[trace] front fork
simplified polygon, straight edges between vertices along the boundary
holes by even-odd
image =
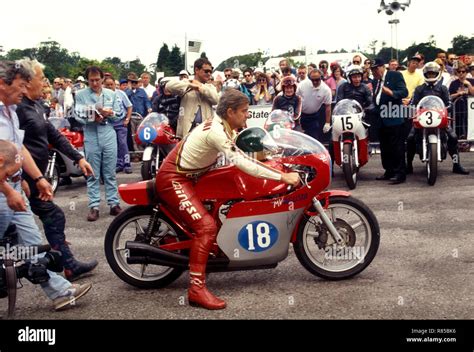
[[[51,180],[52,180],[54,172],[55,161],[56,159],[56,152],[54,151],[51,156],[48,160],[47,172],[46,174],[50,181]]]
[[[422,161],[424,162],[428,162],[427,147],[430,142],[429,141],[429,134],[427,137],[427,130],[423,128],[422,147]],[[440,162],[442,161],[441,156],[441,139],[440,130],[438,127],[437,132],[437,153],[438,161]]]
[[[315,197],[313,197],[312,201],[313,205],[319,214],[322,221],[328,229],[330,233],[334,239],[337,243],[339,245],[343,247],[345,246],[345,242],[341,235],[338,232],[331,220],[325,212],[323,207],[319,200]]]

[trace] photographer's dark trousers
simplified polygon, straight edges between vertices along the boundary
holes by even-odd
[[[405,178],[406,176],[405,147],[405,129],[403,124],[392,126],[381,126],[379,133],[382,165],[385,170],[385,174],[391,177],[398,176]]]
[[[4,194],[0,192],[0,237],[2,237],[10,224],[15,224],[17,229],[19,244],[27,246],[33,246],[43,244],[40,231],[35,222],[34,217],[27,200],[27,212],[16,212],[9,208],[7,204],[7,200]],[[71,283],[55,272],[48,271],[50,278],[48,282],[41,284],[43,290],[50,299],[55,299],[67,289],[71,286]],[[24,197],[20,182],[9,183],[16,191],[21,193]],[[45,254],[39,254],[40,258]]]
[[[309,114],[301,113],[301,119],[300,117],[301,124],[302,130],[303,128],[304,133],[310,136],[323,143],[323,128],[325,123],[326,115],[325,117],[326,106],[323,104],[319,111],[315,112],[317,113]]]
[[[36,198],[30,198],[30,205],[33,213],[39,217],[43,224],[45,235],[52,248],[61,252],[62,254],[62,263],[65,269],[75,270],[75,264],[77,263],[74,258],[66,241],[65,234],[65,225],[66,221],[64,211],[51,201],[46,202]]]

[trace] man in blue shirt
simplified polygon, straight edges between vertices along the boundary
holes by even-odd
[[[112,123],[117,135],[117,144],[118,152],[116,168],[116,172],[118,173],[123,171],[128,174],[132,174],[132,168],[131,168],[129,152],[127,142],[127,135],[128,131],[127,127],[130,122],[133,106],[125,93],[119,89],[116,90],[115,80],[111,77],[109,77],[104,80],[104,87],[115,92],[119,100],[120,98],[120,103],[122,119],[112,122]]]
[[[128,80],[131,84],[131,88],[127,89],[125,92],[133,106],[133,112],[139,113],[143,118],[152,111],[152,106],[151,102],[148,98],[147,94],[145,90],[139,87],[139,82],[138,78],[136,74],[132,72],[128,74]],[[131,150],[138,151],[139,149],[136,143],[135,138],[136,131],[141,121],[132,119],[130,125],[130,132],[132,141],[132,145],[128,145]]]
[[[95,175],[88,177],[87,182],[90,212],[87,218],[88,221],[95,221],[99,218],[100,188],[99,178],[101,173],[104,180],[107,203],[110,207],[110,215],[116,216],[122,211],[119,205],[118,190],[116,178],[117,147],[116,134],[111,122],[121,118],[123,114],[120,104],[115,92],[102,87],[104,76],[104,72],[98,67],[92,66],[87,68],[85,73],[90,87],[80,91],[76,94],[75,119],[84,125],[84,145],[86,158],[93,168]]]

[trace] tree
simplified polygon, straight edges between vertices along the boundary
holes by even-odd
[[[184,64],[183,57],[179,48],[176,44],[173,47],[169,56],[168,65],[170,71],[172,76],[177,76],[182,69],[184,68]]]
[[[204,52],[202,52],[200,56],[200,58],[208,59],[206,53]]]
[[[390,47],[384,47],[380,49],[380,50],[377,54],[377,58],[379,58],[383,60],[384,62],[388,63],[392,58],[392,52],[394,52],[394,49]]]
[[[242,70],[249,67],[254,68],[259,66],[259,62],[264,62],[269,58],[263,57],[263,52],[254,53],[243,55],[235,56],[231,57],[220,63],[217,67],[217,71],[222,71],[228,67],[234,68],[238,68]]]
[[[452,48],[449,48],[448,52],[452,52],[457,55],[471,54],[472,56],[474,53],[474,37],[469,38],[465,36],[461,35],[457,35],[459,36],[454,37],[452,41],[451,40],[452,46]]]
[[[160,49],[157,60],[156,65],[156,69],[163,72],[169,71],[168,65],[169,61],[170,53],[168,46],[165,42]]]
[[[405,58],[409,59],[418,53],[422,53],[425,57],[425,62],[433,61],[436,57],[438,52],[442,51],[442,49],[437,47],[432,44],[436,42],[432,40],[433,41],[421,43],[418,44],[414,43],[410,46],[404,50],[400,52],[400,57],[402,61]]]

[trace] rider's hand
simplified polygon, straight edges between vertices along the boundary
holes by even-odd
[[[81,169],[85,176],[95,176],[94,173],[94,172],[91,166],[85,159],[86,158],[83,158],[79,160],[78,165]]]
[[[325,123],[324,127],[323,128],[323,133],[328,133],[331,128],[331,127],[330,123]]]
[[[37,188],[39,192],[39,198],[43,201],[51,201],[53,198],[53,192],[51,184],[45,179],[43,178],[36,183]]]
[[[290,172],[292,173],[282,173],[281,176],[281,181],[292,186],[296,186],[299,184],[300,180],[299,174],[295,172]]]
[[[12,190],[12,191],[5,195],[7,199],[7,204],[9,208],[17,212],[24,212],[27,210],[26,205],[25,199],[23,197],[20,193],[14,190]]]

